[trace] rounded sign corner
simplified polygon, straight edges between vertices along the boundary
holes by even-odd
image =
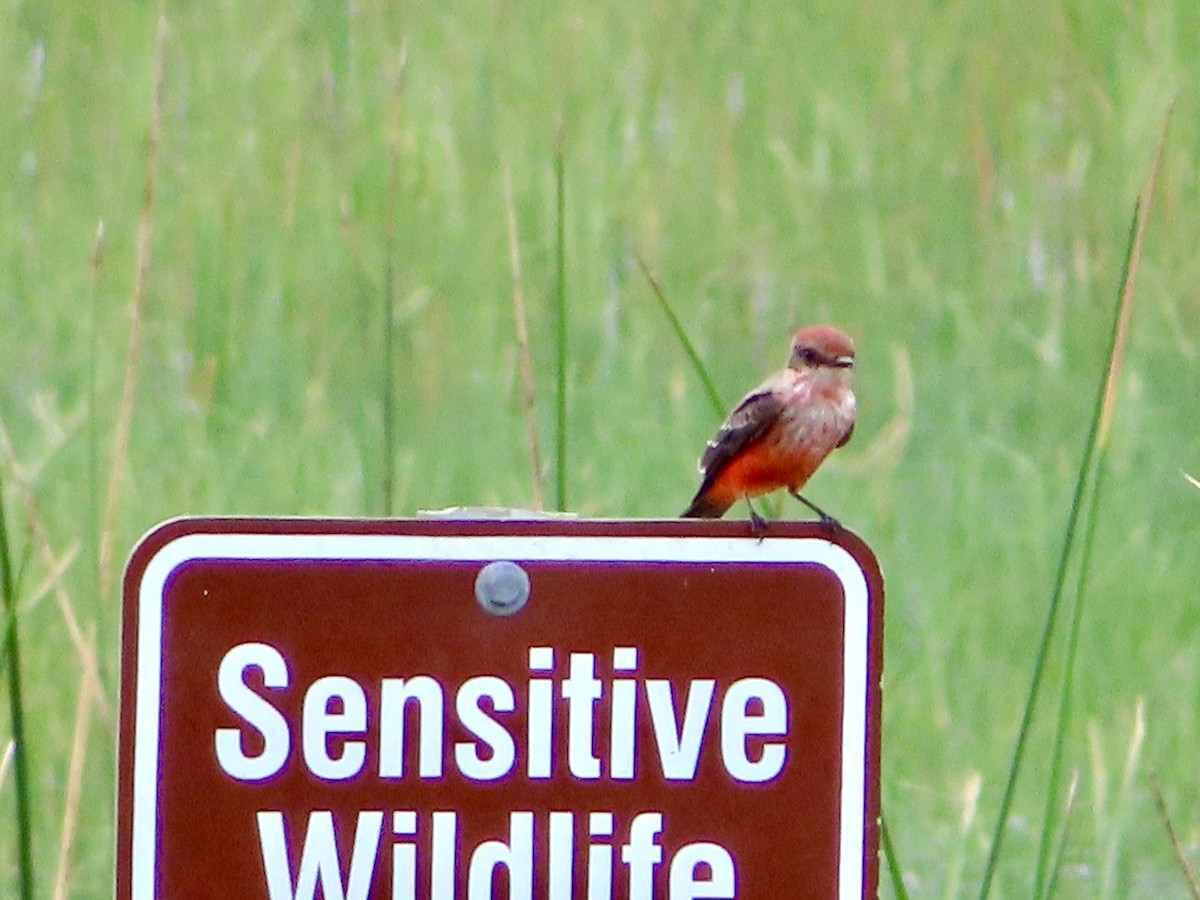
[[[125,582],[127,590],[136,583],[138,574],[144,572],[154,558],[167,546],[175,540],[187,534],[196,532],[198,524],[209,520],[195,517],[179,516],[161,521],[144,532],[135,544],[128,558],[125,568]]]

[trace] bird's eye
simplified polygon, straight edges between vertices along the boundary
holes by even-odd
[[[802,347],[797,349],[796,354],[797,358],[805,363],[814,364],[818,361],[818,356],[815,350],[810,347]]]

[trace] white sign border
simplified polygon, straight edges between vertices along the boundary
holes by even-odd
[[[681,562],[723,564],[769,563],[814,564],[826,568],[840,582],[844,597],[842,751],[838,900],[861,899],[867,825],[866,789],[870,610],[867,577],[849,551],[827,540],[814,538],[767,538],[761,541],[744,538],[568,535],[422,535],[193,532],[167,542],[147,561],[138,590],[132,820],[131,896],[136,900],[155,900],[158,819],[159,746],[164,605],[169,578],[181,565],[198,560],[260,561],[476,561]]]

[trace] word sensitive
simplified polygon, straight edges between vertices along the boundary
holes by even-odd
[[[617,786],[641,778],[694,782],[706,753],[733,782],[758,785],[780,777],[788,763],[788,700],[781,686],[767,677],[742,677],[720,686],[714,678],[691,678],[677,686],[667,679],[640,677],[638,648],[623,646],[612,649],[610,674],[599,676],[596,653],[559,654],[550,646],[528,647],[528,678],[520,685],[495,675],[475,675],[452,686],[429,674],[382,678],[368,686],[347,675],[325,675],[296,686],[283,652],[266,642],[233,645],[219,662],[216,688],[233,724],[214,728],[213,745],[219,769],[237,782],[265,782],[301,764],[306,775],[331,784],[368,776],[381,784],[457,780],[482,783],[521,777],[533,782],[565,777],[581,784]],[[535,881],[548,885],[548,900],[571,900],[577,881],[589,900],[612,900],[615,885],[631,900],[654,900],[656,867],[665,868],[668,900],[737,897],[737,866],[732,850],[711,839],[680,844],[664,859],[665,813],[642,809],[619,826],[616,810],[508,812],[508,835],[469,847],[460,839],[459,810],[367,809],[337,823],[332,810],[310,810],[301,830],[281,809],[261,809],[255,817],[269,900],[308,900],[317,896],[347,900],[370,897],[381,857],[390,861],[392,900],[452,900],[464,874],[467,900],[492,900],[498,880],[508,885],[508,898],[532,899]],[[299,720],[290,723],[285,699],[299,700]],[[716,723],[717,747],[704,747],[711,720]],[[583,864],[576,869],[576,843],[586,844]],[[555,755],[565,728],[565,759]],[[649,748],[639,751],[639,735],[649,736]],[[566,659],[560,675],[555,659]]]
[[[571,653],[568,676],[560,682],[536,674],[553,672],[555,653],[551,647],[529,649],[530,678],[523,691],[528,729],[516,737],[503,718],[518,709],[517,689],[502,677],[484,675],[468,678],[453,691],[454,718],[473,738],[454,743],[452,759],[456,773],[475,782],[506,778],[520,764],[529,779],[546,779],[555,775],[554,732],[561,704],[555,702],[556,692],[565,703],[568,740],[567,766],[571,776],[581,780],[637,778],[636,734],[642,709],[648,710],[659,770],[666,780],[687,781],[695,779],[704,735],[718,689],[715,679],[691,679],[678,702],[668,679],[637,679],[637,648],[619,647],[613,651],[613,670],[632,677],[614,677],[609,684],[597,677],[594,653]],[[353,678],[331,674],[317,679],[305,688],[299,741],[305,766],[318,780],[339,781],[358,777],[367,765],[367,743],[360,739],[374,722],[379,750],[374,769],[381,780],[406,778],[406,713],[410,704],[418,709],[417,778],[444,778],[447,688],[432,675],[381,679],[377,710],[368,710],[368,692]],[[243,724],[215,729],[215,756],[226,774],[243,782],[273,778],[288,764],[294,749],[294,735],[285,715],[249,684],[248,673],[259,672],[263,685],[274,693],[291,687],[287,661],[277,649],[265,643],[235,645],[221,660],[217,686],[224,703]],[[767,678],[749,677],[733,681],[720,696],[720,758],[726,772],[739,783],[762,783],[778,777],[787,761],[786,743],[776,739],[787,735],[787,699],[781,687]],[[610,699],[609,743],[604,757],[596,755],[596,707],[608,688]],[[247,752],[243,738],[247,727],[258,735],[259,750]]]

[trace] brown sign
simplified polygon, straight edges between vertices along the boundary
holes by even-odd
[[[148,536],[133,554],[124,586],[117,898],[267,898],[271,900],[662,900],[874,897],[877,884],[882,583],[876,561],[858,537],[810,525],[775,524],[760,542],[739,522],[195,520],[169,522]]]

